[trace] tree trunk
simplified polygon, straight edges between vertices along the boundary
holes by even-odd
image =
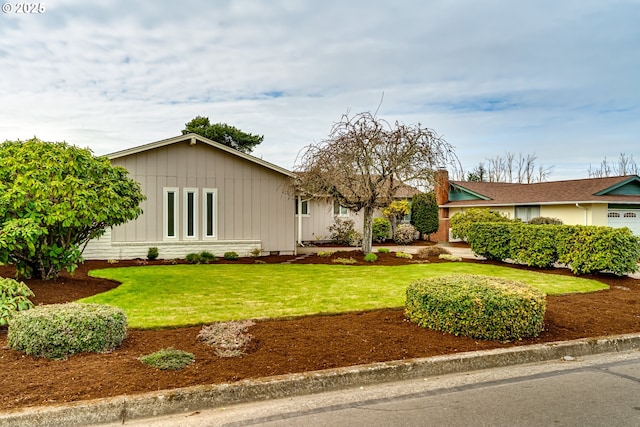
[[[364,222],[363,229],[362,250],[364,254],[369,254],[372,250],[372,228],[374,208],[370,207],[364,207]]]

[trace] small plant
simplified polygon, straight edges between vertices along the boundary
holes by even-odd
[[[444,254],[444,253],[439,255],[439,259],[446,260],[450,261],[457,262],[461,261],[463,259],[461,257],[450,254]]]
[[[397,258],[408,259],[412,259],[413,257],[413,255],[408,253],[402,252],[396,252],[396,256]]]
[[[143,259],[136,259],[135,262],[136,265],[141,266],[148,265],[148,261]]]
[[[393,238],[396,243],[400,245],[407,245],[413,243],[416,239],[417,231],[413,225],[409,224],[400,224],[396,229]]]
[[[378,258],[376,254],[372,253],[367,253],[364,257],[364,261],[372,263],[376,261],[377,261]]]
[[[185,260],[190,264],[200,264],[202,261],[202,259],[199,253],[190,253],[185,256]]]
[[[208,251],[201,251],[199,255],[202,263],[208,264],[209,262],[213,262],[217,261],[217,257],[212,253]]]
[[[225,252],[223,256],[225,260],[229,260],[233,261],[238,260],[239,256],[238,253],[237,253],[233,251],[228,251],[230,252]]]
[[[162,370],[179,370],[184,368],[191,364],[195,361],[195,356],[191,353],[169,347],[170,348],[163,349],[148,355],[141,356],[139,359],[143,364]]]
[[[347,258],[341,257],[340,257],[333,259],[332,262],[341,264],[346,265],[355,264],[357,261],[352,257]]]
[[[433,245],[435,246],[430,246],[422,248],[417,252],[417,257],[422,259],[431,257],[438,256],[445,254],[451,254],[446,248],[439,246]]]
[[[163,263],[171,265],[175,265],[179,263],[180,260],[176,258],[172,258],[174,259],[165,259],[163,262]]]
[[[390,249],[386,248],[379,248],[377,251],[382,254],[383,253],[390,253]]]
[[[24,282],[19,282],[13,279],[7,278],[0,278],[0,326],[7,326],[12,316],[19,311],[27,310],[33,307],[33,303],[27,298],[35,295],[33,293]]]
[[[327,258],[332,256],[335,252],[336,251],[320,251],[316,254],[320,257],[325,257]]]
[[[251,256],[255,258],[260,257],[262,253],[262,249],[257,247],[253,249],[252,249],[250,253]]]
[[[63,359],[72,354],[87,352],[107,352],[119,346],[126,336],[127,330],[127,319],[123,310],[109,305],[68,303],[37,306],[29,310],[18,312],[11,320],[7,336],[7,342],[10,348],[30,355],[46,357],[52,359]]]
[[[158,258],[159,254],[158,248],[156,247],[149,247],[147,255],[147,260],[152,261],[156,260]]]
[[[115,259],[108,259],[107,262],[109,264],[115,264],[119,263],[119,260]]]
[[[198,334],[198,339],[215,348],[215,353],[220,357],[239,357],[245,353],[245,346],[254,338],[248,332],[249,327],[254,326],[254,322],[249,319],[244,321],[235,321],[215,323],[210,325],[204,326]]]

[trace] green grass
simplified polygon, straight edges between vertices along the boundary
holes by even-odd
[[[135,328],[154,328],[184,326],[231,320],[269,318],[325,313],[333,313],[403,306],[407,286],[415,279],[447,274],[482,274],[522,281],[549,294],[596,291],[608,287],[600,282],[568,276],[553,275],[498,266],[464,263],[439,263],[396,266],[290,265],[270,264],[248,265],[185,265],[115,268],[91,271],[91,276],[116,280],[123,284],[110,291],[81,300],[82,302],[110,304],[122,308],[128,316],[129,326]]]

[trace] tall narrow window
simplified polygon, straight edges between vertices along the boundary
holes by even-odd
[[[341,205],[336,201],[334,201],[333,211],[335,216],[348,216],[349,212],[348,208],[345,207]]]
[[[217,190],[213,189],[203,189],[204,207],[203,218],[204,238],[217,238],[217,217],[216,213],[217,209]]]
[[[184,189],[184,200],[185,208],[184,206],[185,224],[185,238],[197,238],[197,189]]]
[[[177,223],[178,219],[177,204],[177,188],[164,188],[164,238],[173,239],[177,237]]]

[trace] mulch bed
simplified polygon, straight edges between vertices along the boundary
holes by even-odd
[[[0,330],[0,380],[3,386],[0,390],[0,410],[61,403],[197,385],[230,382],[246,379],[385,361],[423,357],[479,350],[636,332],[640,332],[640,280],[603,274],[589,276],[608,284],[610,289],[594,293],[548,297],[545,329],[537,338],[508,343],[475,340],[423,329],[405,320],[402,309],[385,309],[365,312],[260,321],[249,329],[253,339],[247,354],[239,358],[219,358],[212,348],[197,340],[200,327],[159,330],[131,330],[122,346],[110,353],[74,355],[63,361],[55,361],[23,355],[6,347],[6,330]],[[116,287],[118,283],[86,276],[90,269],[139,265],[143,261],[130,261],[113,264],[88,260],[71,276],[65,274],[56,282],[25,281],[36,295],[32,300],[37,304],[68,302]],[[138,361],[138,357],[169,346],[196,354],[196,363],[181,371],[162,371],[147,367]],[[377,264],[392,265],[416,261],[400,259],[390,254],[380,254]],[[331,259],[312,256],[295,262],[302,263],[331,263]],[[354,266],[365,264],[361,252],[348,252],[333,256],[353,257],[359,262]],[[283,262],[294,257],[270,256],[259,259],[267,263]],[[0,267],[0,276],[13,277],[14,272],[8,267]],[[551,274],[570,274],[567,269],[555,269],[546,271]],[[251,258],[237,261],[243,263],[255,262]],[[428,262],[441,262],[434,258]],[[159,261],[149,264],[163,264]]]

